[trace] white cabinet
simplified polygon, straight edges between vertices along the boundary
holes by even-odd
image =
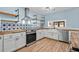
[[[6,34],[8,35],[4,35],[4,52],[8,52],[13,51],[16,49],[15,46],[15,39],[14,34]]]
[[[15,45],[16,49],[18,49],[26,45],[26,33],[24,32],[20,33],[16,33],[15,35],[16,37],[15,41]]]
[[[42,38],[43,36],[42,37],[42,32],[37,31],[36,34],[36,40],[38,40]]]
[[[45,31],[47,32],[46,36],[47,35],[46,37],[53,39],[58,40],[58,31],[56,29],[52,29],[52,30]]]
[[[59,38],[57,38],[61,41],[69,42],[69,35],[68,31],[60,30],[59,31]]]
[[[53,39],[58,40],[58,33],[53,33],[52,38]]]
[[[4,51],[3,50],[3,37],[4,36],[0,35],[0,52]]]
[[[42,39],[42,38],[46,37],[45,31],[41,31],[40,30],[36,31],[36,40]]]
[[[68,35],[69,37],[68,32],[68,31],[61,30],[57,29],[46,29],[44,30],[37,30],[37,34],[36,32],[37,36],[37,40],[41,39],[41,38],[45,37],[57,40],[64,41],[68,42],[69,40]]]
[[[21,32],[20,36],[21,34],[21,46],[25,46],[26,44],[26,32]]]
[[[19,32],[21,33],[16,33],[4,35],[4,52],[7,52],[14,51],[26,45],[26,33],[24,32]]]

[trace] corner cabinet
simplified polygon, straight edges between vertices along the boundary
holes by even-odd
[[[69,42],[68,36],[69,36],[67,31],[65,31],[57,29],[45,29],[41,30],[37,30],[36,32],[37,38],[37,40],[41,39],[45,37],[52,39],[58,40],[61,41]]]
[[[0,52],[4,51],[3,50],[3,35],[0,35]]]

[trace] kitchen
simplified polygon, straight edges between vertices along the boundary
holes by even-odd
[[[79,26],[78,22],[79,16],[79,8],[77,7],[0,7],[0,52],[78,52],[79,50],[79,37],[78,39],[79,31]]]

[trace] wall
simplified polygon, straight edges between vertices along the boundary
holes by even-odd
[[[69,28],[79,28],[79,8],[70,8],[70,9],[58,12],[52,13],[46,16],[45,19],[45,27],[47,27],[47,24],[49,20],[61,20],[66,19],[66,27]]]
[[[16,14],[18,13],[14,11],[18,9],[19,9],[20,13],[19,11],[19,18],[20,16],[19,20],[21,20],[24,16],[24,8],[22,7],[0,7],[0,11],[5,11],[11,13]],[[6,15],[2,14],[0,14],[0,20],[18,20],[18,18],[16,17]]]
[[[11,22],[1,22],[0,25],[0,31],[15,30],[18,29],[26,29],[26,26],[22,24]],[[3,11],[8,12],[13,14],[17,14],[17,12],[15,10],[19,9],[19,18],[20,22],[21,20],[24,16],[25,15],[24,12],[25,12],[23,7],[0,7],[0,11]],[[17,21],[19,19],[17,17],[5,15],[6,14],[0,14],[0,20],[8,20]],[[3,26],[4,25],[6,26]]]
[[[33,25],[34,26],[30,26],[32,27],[25,25],[27,24],[17,23],[5,22],[1,22],[0,25],[0,31],[2,31],[6,30],[4,31],[9,30],[22,29],[26,29],[26,27],[29,27],[31,29],[36,29],[38,27]],[[14,11],[18,9],[19,9],[19,19],[20,23],[22,18],[23,19],[25,16],[25,12],[24,7],[0,7],[0,11],[5,11],[13,14],[17,14],[18,13]],[[15,21],[16,20],[17,22],[18,18],[17,17],[5,15],[4,14],[0,14],[0,20],[14,20]],[[33,12],[29,12],[29,16],[32,17],[34,15],[36,15],[40,16],[42,15],[38,15],[39,14]],[[6,24],[5,25],[5,26],[2,25]],[[32,25],[32,24],[31,23],[31,25]],[[9,25],[10,25],[10,26],[9,27]],[[13,26],[14,25],[16,26]]]

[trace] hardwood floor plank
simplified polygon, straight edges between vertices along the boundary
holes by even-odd
[[[57,41],[52,39],[51,39],[46,38],[42,39],[38,41],[32,45],[29,46],[22,49],[16,52],[68,52],[69,50],[69,44],[67,43]]]

